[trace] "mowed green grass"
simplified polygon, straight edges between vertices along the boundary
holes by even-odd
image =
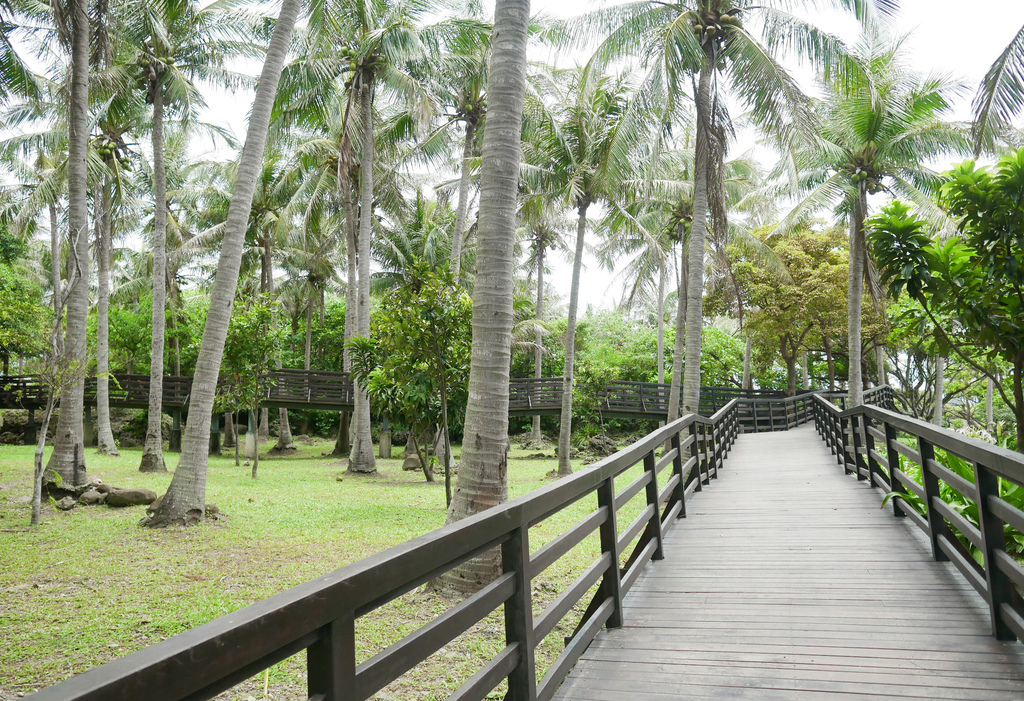
[[[184,631],[441,526],[445,518],[443,475],[428,485],[420,472],[402,472],[401,459],[379,460],[377,476],[343,475],[344,462],[324,455],[333,444],[319,441],[301,446],[295,455],[261,459],[259,479],[252,480],[247,465],[236,467],[232,456],[210,458],[207,499],[229,518],[188,529],[152,530],[138,527],[144,508],[79,507],[67,513],[44,506],[43,526],[28,529],[29,505],[17,499],[29,495],[32,447],[0,446],[0,661],[0,693],[26,692],[46,686]],[[504,621],[500,610],[374,697],[382,699],[444,699],[504,647]],[[451,600],[418,590],[357,621],[359,661],[365,660],[452,606]],[[305,699],[305,659],[300,654],[221,696],[225,699],[265,698]],[[141,450],[126,449],[118,459],[87,452],[88,473],[118,487],[146,487],[163,494],[172,475],[138,473]],[[595,534],[533,582],[535,616],[592,563],[599,550]],[[526,451],[513,449],[509,472],[512,498],[549,484],[556,460],[527,458]],[[535,551],[584,517],[596,506],[595,498],[586,498],[531,529],[531,549]],[[556,659],[590,595],[537,647],[539,674]],[[639,496],[619,514],[624,529],[641,507]],[[620,477],[619,488],[626,486],[638,472]],[[178,455],[167,453],[168,467],[174,469]]]

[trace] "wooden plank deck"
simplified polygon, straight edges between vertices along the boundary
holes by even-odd
[[[755,699],[761,701],[816,699],[960,699],[1004,701],[1024,698],[1024,645],[996,641],[990,634],[987,606],[950,563],[934,563],[922,534],[909,519],[895,519],[890,508],[881,511],[879,492],[844,474],[810,425],[786,432],[742,435],[717,480],[687,503],[689,516],[665,539],[666,559],[649,565],[625,600],[624,628],[602,632],[565,681],[555,698],[565,701],[700,699]]]

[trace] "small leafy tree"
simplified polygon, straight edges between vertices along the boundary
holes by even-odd
[[[1017,419],[1017,450],[1024,448],[1024,262],[1024,232],[1020,225],[1024,212],[1024,149],[1002,158],[993,169],[979,168],[969,160],[945,174],[938,200],[958,222],[960,237],[946,240],[928,235],[926,222],[900,201],[892,204],[871,220],[871,244],[891,296],[897,297],[904,291],[923,306],[940,339],[972,368],[994,381],[996,388]],[[999,380],[993,363],[985,360],[1004,359],[1012,369],[1012,388],[1008,390]]]
[[[356,336],[347,345],[352,354],[354,379],[365,385],[375,407],[390,419],[404,423],[408,429],[427,481],[433,480],[425,449],[419,449],[417,435],[423,436],[432,425],[440,425],[446,453],[451,454],[449,425],[454,415],[463,413],[467,399],[471,340],[472,302],[465,290],[456,284],[453,274],[446,269],[432,270],[425,261],[417,260],[410,266],[402,285],[384,300],[371,338]],[[446,502],[451,503],[451,470],[445,469]]]
[[[225,404],[243,407],[254,416],[258,416],[262,405],[275,383],[269,373],[283,338],[283,330],[272,322],[275,306],[268,296],[262,294],[249,308],[239,311],[232,317],[228,331],[221,373],[228,383],[224,393]],[[252,467],[252,479],[257,477],[259,461],[259,432],[255,435],[256,449]]]

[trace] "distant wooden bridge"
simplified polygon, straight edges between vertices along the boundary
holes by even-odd
[[[774,413],[796,419],[775,424],[776,431],[740,435],[741,406],[760,399],[732,399],[711,417],[689,414],[568,478],[477,515],[442,528],[37,693],[37,701],[209,699],[282,660],[305,650],[309,700],[368,699],[496,610],[503,610],[505,646],[448,698],[463,701],[488,699],[503,682],[510,701],[659,701],[709,698],[830,701],[836,699],[1024,699],[1024,572],[1006,530],[1024,531],[1024,514],[1007,493],[1024,487],[1024,457],[870,404],[843,411],[834,398],[813,395],[763,400],[790,405]],[[495,547],[501,550],[503,571],[493,582],[409,635],[357,664],[357,619]],[[600,541],[600,555],[540,612],[532,599],[533,581],[591,534]],[[543,547],[530,546],[530,528],[585,498],[595,510]],[[541,675],[533,651],[578,604],[590,600],[561,654]],[[627,503],[639,514],[626,525],[618,522]],[[899,494],[881,511],[879,497]]]

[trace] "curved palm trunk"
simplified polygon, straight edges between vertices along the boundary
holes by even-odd
[[[860,185],[857,199],[854,205],[850,226],[850,259],[848,289],[848,328],[849,372],[848,409],[863,404],[862,341],[862,312],[864,288],[864,265],[865,257],[864,222],[867,204],[865,189]]]
[[[373,213],[374,175],[374,136],[372,106],[372,92],[369,78],[364,75],[360,91],[360,104],[362,120],[363,140],[360,168],[360,208],[358,250],[358,290],[357,331],[360,336],[370,337],[370,259]],[[355,408],[353,424],[354,432],[349,462],[348,471],[358,473],[376,473],[375,457],[372,443],[370,405],[366,391],[355,382]]]
[[[166,199],[166,174],[164,156],[163,121],[163,102],[162,85],[157,85],[154,91],[153,122],[154,198],[153,279],[152,329],[148,418],[144,449],[139,470],[143,472],[166,472],[162,447],[162,396],[164,364],[166,289],[166,228],[167,224]]]
[[[579,207],[576,248],[574,254],[573,268],[565,346],[565,356],[563,382],[563,389],[558,447],[558,475],[562,476],[572,474],[570,441],[572,428],[572,417],[575,355],[575,336],[577,321],[579,286],[584,248],[588,202],[584,201]]]
[[[120,455],[111,430],[109,400],[109,274],[111,237],[111,185],[108,179],[101,192],[100,210],[97,225],[97,237],[96,250],[98,275],[97,328],[97,408],[98,453],[114,456]]]
[[[476,126],[475,120],[467,120],[463,154],[462,157],[458,200],[455,226],[453,234],[451,257],[453,274],[456,281],[460,279],[461,267],[461,259],[468,212],[470,176],[470,170]]]
[[[701,377],[701,351],[703,316],[702,312],[704,279],[704,266],[711,156],[709,123],[712,118],[711,81],[711,69],[707,68],[701,71],[698,88],[693,215],[689,251],[689,265],[687,285],[686,334],[686,368],[681,409],[682,413],[697,413],[699,408]]]
[[[659,268],[659,281],[657,307],[658,320],[657,321],[657,382],[663,385],[665,377],[665,332],[666,326],[664,317],[665,312],[666,267],[663,261]]]
[[[472,355],[462,457],[458,481],[448,513],[449,523],[507,501],[509,383],[513,317],[514,246],[521,147],[520,139],[526,80],[527,37],[530,15],[530,0],[496,0],[494,38],[489,78],[490,120],[484,138],[477,257],[477,273],[474,295]],[[496,550],[457,568],[445,576],[446,586],[460,592],[474,591],[494,578],[500,570],[500,557]]]
[[[344,341],[348,342],[356,334],[358,297],[357,263],[357,223],[351,185],[347,179],[339,178],[342,185],[342,199],[346,214],[345,222],[347,264],[346,307]],[[351,414],[342,411],[339,415],[339,425],[334,448],[332,455],[339,457],[348,456],[351,450],[350,437]],[[346,348],[343,352],[343,370],[351,373],[351,352]]]
[[[745,343],[743,361],[743,365],[742,388],[747,390],[752,389],[751,370],[752,344],[753,345],[752,339],[748,334],[745,339]]]
[[[680,405],[683,362],[685,350],[685,341],[687,298],[686,294],[688,277],[687,273],[686,248],[681,246],[680,269],[677,291],[677,304],[675,326],[674,352],[667,417],[670,422],[680,417],[679,409]],[[683,226],[680,222],[679,227],[680,235],[682,232]]]
[[[77,380],[68,383],[61,392],[60,409],[53,450],[44,475],[44,484],[58,483],[77,486],[87,483],[83,446],[84,392],[84,372],[87,361],[87,339],[89,246],[87,175],[89,64],[90,26],[86,3],[82,0],[71,0],[69,10],[73,32],[68,154],[69,222],[70,254],[68,283],[71,287],[67,307],[66,333],[63,351],[71,369],[78,375]]]
[[[265,149],[271,113],[284,63],[301,3],[297,0],[283,0],[282,7],[270,42],[254,100],[247,136],[242,152],[225,228],[218,268],[211,295],[210,305],[192,387],[189,420],[184,434],[181,458],[167,493],[147,525],[156,527],[196,523],[204,518],[209,434],[217,382],[238,279],[246,230]]]
[[[48,204],[49,210],[51,245],[51,268],[54,312],[57,312],[60,305],[60,299],[63,292],[61,265],[61,239],[58,224],[58,216],[56,204],[52,202]],[[58,339],[59,343],[57,350],[63,346],[62,334]]]
[[[543,361],[543,337],[540,325],[543,321],[544,280],[545,239],[542,233],[538,241],[537,260],[537,282],[536,315],[537,327],[535,331],[535,362],[534,375],[535,379],[541,379],[543,371],[542,367]],[[543,441],[543,435],[541,431],[541,415],[533,415],[532,420],[531,442],[538,442]]]

